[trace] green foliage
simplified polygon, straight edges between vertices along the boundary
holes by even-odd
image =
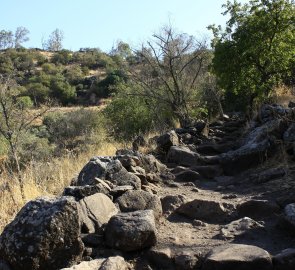
[[[110,56],[105,53],[102,52],[98,49],[85,49],[82,51],[73,53],[72,61],[75,63],[79,64],[83,67],[88,67],[86,68],[92,69],[101,68],[112,69],[116,67],[115,63]]]
[[[51,93],[52,97],[56,99],[62,103],[64,105],[66,105],[70,103],[74,103],[76,98],[76,89],[67,82],[63,76],[59,74],[56,75],[51,77],[50,85]]]
[[[110,125],[113,133],[116,138],[128,140],[140,133],[144,133],[151,130],[153,126],[153,114],[145,102],[145,100],[140,97],[134,96],[117,95],[107,107],[104,112],[106,117],[109,119]]]
[[[223,33],[221,29],[214,26],[210,26],[215,36],[213,43],[215,50],[212,67],[214,72],[217,76],[219,85],[226,90],[227,103],[234,104],[240,99],[243,106],[251,105],[254,99],[265,99],[269,97],[274,87],[289,80],[294,64],[295,46],[295,6],[293,1],[287,0],[256,0],[244,5],[240,4],[235,1],[232,4],[229,0],[225,6],[226,10],[224,14],[229,14],[230,18],[227,23],[226,29]]]
[[[54,75],[58,73],[59,71],[58,67],[56,67],[56,65],[52,63],[44,63],[42,66],[42,71],[47,74]]]
[[[56,152],[60,150],[62,151],[66,149],[80,151],[85,150],[92,145],[98,144],[106,140],[106,134],[104,128],[104,119],[101,113],[94,111],[86,109],[80,109],[80,110],[69,112],[54,112],[49,114],[45,117],[43,122],[46,127],[48,134],[48,138],[51,143],[56,145]]]
[[[49,100],[50,94],[50,89],[44,84],[37,82],[35,83],[31,83],[26,86],[27,90],[27,93],[31,98],[34,102],[35,106],[39,106],[40,104],[44,103]]]
[[[64,75],[65,77],[69,82],[70,84],[75,85],[79,84],[84,79],[84,75],[82,71],[80,66],[78,65],[73,65],[69,67],[64,71]]]
[[[52,63],[66,65],[70,64],[72,59],[72,55],[71,51],[63,49],[63,50],[56,52],[53,56],[51,60]]]
[[[19,156],[20,162],[23,166],[29,162],[36,161],[48,161],[52,157],[54,149],[54,145],[50,145],[48,139],[46,138],[41,138],[37,136],[31,131],[29,131],[22,135],[20,139],[19,152]]]
[[[122,83],[126,83],[128,79],[127,76],[124,71],[120,70],[115,70],[113,71],[108,73],[105,79],[102,80],[94,84],[92,88],[93,92],[95,92],[99,97],[103,97],[104,98],[109,97],[116,92],[116,88]]]

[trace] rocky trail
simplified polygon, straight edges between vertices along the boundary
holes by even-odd
[[[155,156],[142,154],[138,150],[147,143],[140,137],[133,142],[133,150],[119,150],[114,157],[93,157],[64,191],[63,196],[54,198],[43,197],[27,203],[12,222],[6,226],[0,238],[0,269],[109,269],[160,269],[241,270],[290,270],[295,268],[295,168],[294,164],[295,144],[295,109],[282,107],[277,105],[265,105],[254,121],[248,122],[240,115],[224,116],[224,118],[208,125],[204,122],[198,122],[192,127],[174,130],[155,138],[158,146]]]

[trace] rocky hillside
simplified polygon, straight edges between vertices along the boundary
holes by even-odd
[[[109,269],[181,269],[224,270],[239,269],[248,270],[295,269],[295,238],[295,188],[294,175],[295,109],[267,105],[262,108],[257,118],[249,123],[240,115],[225,116],[209,126],[203,122],[198,122],[192,127],[173,130],[154,139],[158,145],[156,156],[142,154],[137,150],[146,144],[143,138],[138,138],[133,144],[133,150],[121,150],[113,157],[93,157],[82,169],[79,174],[64,191],[62,196],[53,198],[43,197],[27,203],[12,222],[6,226],[0,238],[0,269],[24,270],[31,269]]]

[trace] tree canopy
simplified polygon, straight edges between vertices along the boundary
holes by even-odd
[[[293,0],[253,0],[248,4],[243,5],[235,1],[228,1],[224,6],[225,10],[224,15],[229,14],[230,18],[227,22],[224,32],[221,28],[214,25],[209,26],[214,34],[213,46],[215,50],[212,66],[214,72],[217,76],[219,85],[226,90],[227,96],[235,99],[246,105],[251,105],[256,98],[264,99],[270,96],[274,87],[282,83],[287,83],[290,79],[295,61],[295,6]]]

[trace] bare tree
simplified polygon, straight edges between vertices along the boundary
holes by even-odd
[[[142,87],[143,91],[139,94],[147,98],[156,100],[160,107],[162,105],[168,106],[177,118],[182,126],[186,125],[190,122],[189,111],[194,102],[194,98],[198,89],[199,79],[203,73],[207,71],[207,51],[205,42],[196,40],[193,36],[176,33],[170,25],[162,28],[161,33],[153,35],[153,40],[142,46],[141,50],[135,53],[141,60],[140,66],[130,71],[131,75],[131,79]]]
[[[14,35],[14,47],[16,48],[20,48],[22,43],[27,42],[29,39],[28,34],[30,33],[28,29],[24,27],[17,27],[17,28]]]
[[[49,39],[47,41],[45,46],[47,50],[54,51],[59,51],[61,50],[63,46],[62,47],[62,42],[64,38],[64,34],[63,31],[57,28],[57,29],[54,30],[49,37]]]
[[[21,172],[21,165],[19,159],[19,154],[21,139],[29,130],[33,122],[44,114],[48,109],[47,107],[39,110],[35,113],[26,106],[21,98],[18,86],[12,76],[6,76],[0,75],[0,135],[4,137],[8,143],[9,149],[9,157],[15,170],[17,174],[18,179],[21,193],[23,199],[25,199],[23,178]]]

